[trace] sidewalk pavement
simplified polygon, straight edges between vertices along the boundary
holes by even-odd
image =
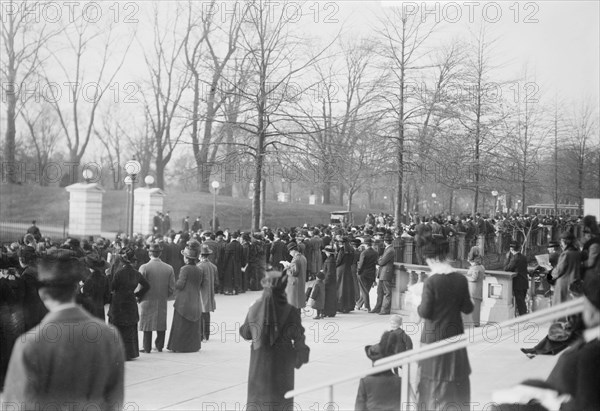
[[[138,359],[126,363],[125,410],[167,409],[172,410],[246,410],[246,402],[250,347],[250,343],[239,336],[239,326],[243,323],[249,305],[260,296],[261,292],[249,292],[236,296],[217,295],[217,310],[211,314],[212,334],[209,342],[203,344],[198,353],[171,353],[166,349],[162,352],[141,353]],[[313,320],[314,313],[308,309],[303,316],[307,344],[311,347],[309,363],[296,370],[294,387],[299,388],[339,377],[345,374],[370,367],[371,363],[364,354],[364,346],[378,342],[382,332],[388,329],[389,317],[360,311],[321,320]],[[507,335],[499,335],[493,326],[470,329],[474,332],[485,332],[490,342],[468,349],[472,369],[471,386],[473,409],[484,409],[491,401],[491,395],[494,390],[509,387],[525,379],[546,377],[557,360],[555,356],[539,356],[530,360],[518,350],[522,347],[531,347],[546,335],[547,326],[528,325]],[[339,410],[353,410],[359,380],[334,386],[335,408]],[[327,388],[295,398],[295,410],[327,410],[328,393]],[[405,328],[417,347],[420,336],[410,331],[413,327],[405,323]],[[167,341],[173,314],[172,302],[169,302]]]

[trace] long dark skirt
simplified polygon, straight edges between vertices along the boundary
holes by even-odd
[[[419,362],[420,376],[420,380],[418,388],[419,396],[418,404],[420,410],[443,410],[447,409],[460,410],[469,410],[470,392],[470,384],[469,375],[471,371],[466,349],[462,349],[427,360]]]
[[[196,352],[200,350],[201,346],[201,341],[200,320],[196,321],[189,321],[182,316],[175,310],[167,348],[168,349],[175,352]]]
[[[125,348],[126,356],[126,360],[128,361],[133,359],[139,357],[138,325],[136,323],[132,325],[125,325],[113,324],[119,331]]]
[[[355,304],[356,303],[355,294],[354,281],[352,273],[348,270],[338,274],[337,310],[341,312],[348,312],[354,310]]]
[[[323,314],[328,317],[335,317],[337,310],[337,285],[335,281],[333,281],[329,284],[325,284],[325,302],[324,307]]]

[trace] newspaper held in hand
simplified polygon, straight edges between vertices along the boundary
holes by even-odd
[[[552,269],[552,266],[549,261],[549,254],[544,254],[542,255],[536,255],[535,257],[539,266],[549,269]]]

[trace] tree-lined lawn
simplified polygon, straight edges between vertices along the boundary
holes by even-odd
[[[64,188],[54,187],[43,187],[32,185],[9,185],[5,184],[0,187],[0,221],[19,221],[28,222],[34,219],[48,223],[56,222],[60,226],[64,220],[68,221],[69,195]],[[297,226],[306,223],[313,224],[328,223],[330,212],[344,208],[339,206],[310,205],[303,203],[281,203],[267,200],[265,217],[266,223],[269,227]],[[187,214],[193,222],[199,214],[205,228],[212,217],[213,195],[195,192],[173,192],[166,193],[164,212],[169,209],[173,228],[178,231],[181,227],[181,221]],[[251,222],[251,200],[219,196],[217,201],[217,213],[221,226],[236,229],[248,230]],[[126,229],[126,191],[106,190],[103,201],[103,213],[102,230],[111,232]],[[356,224],[363,223],[367,210],[354,211]],[[382,210],[373,210],[374,213]]]

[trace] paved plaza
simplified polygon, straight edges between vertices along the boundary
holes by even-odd
[[[172,353],[167,350],[163,352],[141,353],[139,358],[126,364],[125,409],[134,410],[164,409],[175,410],[244,410],[246,404],[250,343],[240,338],[238,330],[251,303],[260,296],[261,292],[250,292],[237,296],[217,295],[217,311],[212,314],[213,334],[209,343],[203,343],[199,353]],[[310,362],[296,372],[296,389],[344,375],[371,366],[364,352],[364,345],[377,343],[381,334],[388,327],[389,317],[360,311],[336,316],[332,319],[312,320],[313,312],[306,312],[303,321],[306,332],[306,342],[311,347]],[[484,409],[491,401],[493,390],[508,387],[528,378],[545,378],[555,364],[557,357],[544,356],[528,359],[518,349],[532,346],[546,335],[547,327],[530,324],[519,330],[498,337],[494,327],[477,328],[477,332],[487,331],[490,342],[468,349],[473,371],[471,377],[473,409]],[[335,386],[334,393],[337,410],[353,410],[358,380]],[[294,398],[297,410],[324,410],[328,400],[328,391],[324,389]],[[169,326],[172,319],[172,302],[169,302]],[[411,338],[418,346],[418,335]]]

